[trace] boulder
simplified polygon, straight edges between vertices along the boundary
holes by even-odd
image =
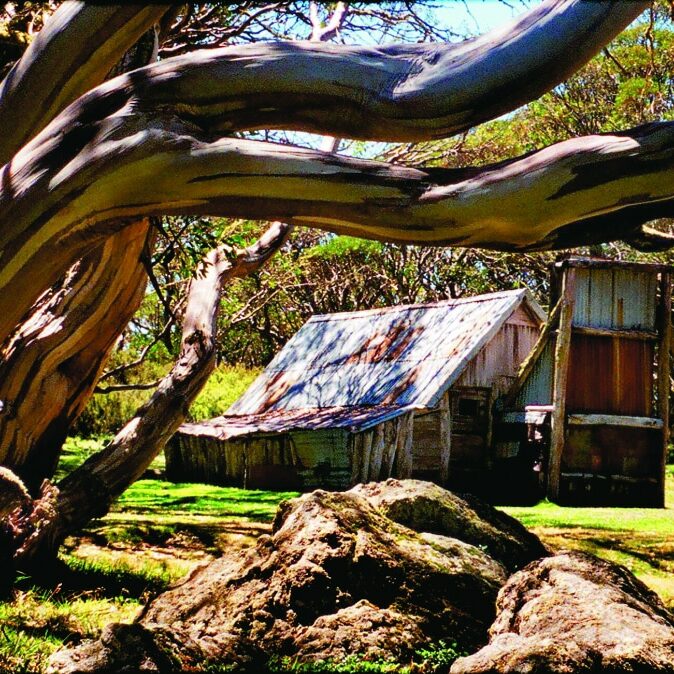
[[[498,616],[490,630],[489,644],[471,656],[458,659],[451,668],[451,674],[579,674],[585,672],[593,674],[674,674],[674,616],[668,612],[658,597],[623,567],[580,552],[568,552],[536,561],[512,576],[499,594],[497,605]]]
[[[482,549],[499,562],[511,573],[533,561],[549,554],[539,538],[529,531],[517,520],[472,496],[465,495],[461,497],[432,483],[415,480],[388,479],[384,482],[373,482],[356,486],[350,491],[365,497],[392,520],[420,532],[429,532],[459,539]]]
[[[339,661],[350,655],[408,662],[417,650],[444,640],[469,653],[486,643],[488,628],[495,616],[495,598],[508,576],[505,567],[482,548],[492,545],[471,534],[470,541],[462,540],[461,526],[455,526],[456,538],[441,533],[450,527],[434,525],[430,512],[446,513],[447,492],[416,481],[389,483],[417,513],[426,512],[427,519],[413,518],[414,530],[386,516],[385,488],[365,487],[339,493],[316,491],[280,505],[270,536],[261,537],[254,548],[241,557],[226,556],[194,571],[187,579],[151,602],[133,625],[107,627],[101,639],[54,655],[50,671],[62,673],[145,671],[173,672],[212,665],[261,671],[270,659],[287,656],[298,662]],[[426,505],[415,510],[413,504],[415,491]],[[470,519],[478,516],[466,506]],[[465,530],[480,529],[476,522]],[[497,521],[488,526],[498,531]],[[433,498],[441,501],[434,510]]]

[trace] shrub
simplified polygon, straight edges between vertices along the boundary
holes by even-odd
[[[260,372],[260,369],[249,369],[239,365],[228,365],[222,364],[213,373],[197,398],[191,406],[189,412],[191,420],[199,421],[222,415],[233,402],[243,394]]]
[[[99,394],[95,394],[89,402],[81,416],[71,430],[71,434],[86,437],[115,434],[131,419],[140,405],[147,401],[151,394],[152,390],[132,390]],[[220,415],[243,393],[260,371],[259,369],[250,370],[242,366],[220,365],[214,372],[198,397],[190,408],[190,420],[202,420]],[[142,368],[129,377],[130,382],[149,381],[161,378],[168,370],[171,365],[148,362],[143,364]]]

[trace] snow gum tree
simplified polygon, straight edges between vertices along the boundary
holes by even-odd
[[[523,251],[551,249],[619,239],[649,250],[671,247],[674,241],[647,225],[674,212],[674,124],[664,121],[615,133],[574,138],[495,164],[454,169],[386,163],[251,139],[245,131],[288,130],[365,140],[414,142],[452,136],[532,101],[573,74],[649,6],[647,2],[585,2],[581,0],[545,0],[509,24],[468,41],[362,46],[326,43],[341,26],[348,5],[337,3],[327,23],[320,22],[313,6],[311,41],[257,42],[186,52],[184,42],[175,41],[171,56],[156,60],[159,37],[168,25],[188,25],[189,12],[166,5],[95,5],[68,0],[51,16],[0,85],[0,463],[13,471],[0,474],[11,485],[18,474],[31,493],[18,488],[15,508],[4,506],[4,557],[22,565],[55,551],[66,534],[100,513],[140,475],[184,417],[187,407],[212,368],[214,327],[221,284],[260,265],[282,244],[290,227],[298,225],[382,241]],[[278,221],[249,249],[221,247],[210,252],[189,288],[180,358],[149,401],[106,449],[56,486],[42,480],[52,475],[64,436],[90,396],[108,354],[142,297],[147,279],[141,258],[152,242],[151,218],[169,215],[223,216]]]

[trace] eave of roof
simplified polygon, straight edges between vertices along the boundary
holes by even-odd
[[[202,422],[182,425],[177,432],[184,435],[208,437],[222,441],[258,434],[277,434],[295,431],[339,428],[352,432],[361,432],[413,410],[409,405],[404,407],[380,405],[375,407],[361,406],[317,408],[308,408],[300,410],[275,410],[259,414],[225,415]]]

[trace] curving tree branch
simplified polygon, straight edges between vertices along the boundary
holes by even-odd
[[[546,0],[512,23],[478,37],[458,43],[434,43],[361,47],[309,42],[256,43],[195,52],[154,64],[89,92],[61,123],[66,126],[91,120],[91,115],[122,100],[140,109],[172,112],[214,134],[262,128],[294,129],[367,140],[424,140],[451,135],[508,112],[544,93],[577,70],[649,5],[646,1],[599,3],[576,0]]]
[[[90,89],[100,84],[111,69],[150,27],[166,12],[170,5],[92,5],[79,0],[72,0],[63,3],[37,35],[22,57],[14,66],[0,85],[0,154],[0,161],[4,163],[24,144],[68,105]]]
[[[7,226],[0,234],[0,327],[13,326],[23,303],[33,302],[37,286],[45,287],[88,245],[120,229],[128,215],[178,214],[185,213],[282,220],[375,239],[423,244],[479,246],[505,250],[537,250],[641,236],[642,223],[672,214],[674,123],[660,122],[620,133],[575,138],[516,159],[478,168],[452,169],[415,169],[349,158],[316,151],[232,138],[210,141],[209,135],[173,116],[127,112],[73,131],[70,142],[42,135],[4,169],[3,184],[16,186],[0,195],[0,211]],[[23,283],[28,273],[33,283]]]
[[[211,251],[204,257],[196,277],[190,282],[184,319],[180,356],[151,397],[119,432],[106,448],[93,456],[67,476],[54,488],[43,489],[48,495],[51,507],[49,516],[43,519],[37,532],[21,531],[15,542],[18,546],[14,563],[22,569],[54,554],[65,537],[95,517],[105,515],[114,500],[139,478],[184,420],[190,405],[203,386],[215,365],[217,323],[222,288],[229,279],[247,275],[264,264],[285,242],[293,227],[284,223],[274,222],[256,243],[241,251],[224,245]],[[31,507],[40,507],[41,500],[37,498]]]

